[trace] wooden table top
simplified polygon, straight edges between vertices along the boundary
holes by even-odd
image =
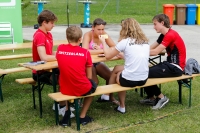
[[[47,62],[44,64],[40,64],[35,66],[27,65],[25,64],[27,63],[20,63],[17,65],[21,66],[34,70],[38,71],[41,70],[48,70],[56,68],[58,68],[58,64],[57,61],[53,61],[51,62]],[[91,55],[92,59],[93,64],[94,63],[101,62],[111,61],[109,60],[108,60],[104,57],[98,57],[98,55]],[[120,59],[116,57],[115,57],[110,60],[115,60]]]

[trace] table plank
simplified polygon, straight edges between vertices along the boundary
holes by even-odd
[[[38,71],[41,70],[47,70],[51,69],[58,68],[58,64],[57,61],[53,61],[51,62],[47,62],[44,64],[40,64],[35,66],[25,65],[25,63],[20,63],[17,65],[21,66],[34,70]],[[102,62],[114,60],[120,59],[116,57],[115,57],[109,60],[108,60],[104,57],[98,57],[98,55],[91,55],[92,59],[92,61],[93,63]]]

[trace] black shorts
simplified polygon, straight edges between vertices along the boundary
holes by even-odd
[[[130,87],[141,86],[145,84],[147,80],[146,78],[146,80],[138,81],[134,81],[126,80],[126,79],[122,77],[122,73],[121,72],[119,79],[120,85],[124,87]]]
[[[96,68],[97,65],[101,63],[102,62],[96,62],[98,63],[93,63],[93,66]]]
[[[83,95],[82,96],[90,95],[91,94],[95,92],[97,87],[97,85],[93,80],[89,79],[92,85],[91,89],[86,93]]]
[[[38,76],[39,77],[39,81],[46,84],[52,84],[52,78],[51,80],[52,72],[50,72],[44,71],[44,72],[37,74],[39,73],[33,73],[32,76],[35,81],[37,81]],[[55,74],[56,72],[56,78],[58,82],[59,73],[59,69],[56,69]]]

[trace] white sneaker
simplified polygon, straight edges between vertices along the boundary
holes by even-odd
[[[74,111],[76,110],[72,107],[70,107],[70,110],[71,112]]]
[[[52,109],[55,110],[55,104],[54,102]],[[59,111],[60,108],[59,103],[58,105],[57,103],[58,109]]]
[[[65,115],[66,107],[67,106],[64,107],[59,109],[59,115],[65,116],[63,115]]]
[[[71,118],[75,117],[74,113],[71,112],[70,118]]]
[[[74,111],[76,110],[72,107],[70,107],[70,111]],[[55,110],[55,105],[54,103],[52,109]],[[59,111],[60,108],[59,103],[58,105],[57,103],[58,109]]]

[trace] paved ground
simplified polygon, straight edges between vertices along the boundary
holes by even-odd
[[[200,64],[200,26],[198,25],[173,25],[172,28],[179,32],[179,33],[183,39],[186,45],[187,53],[187,59],[191,58],[195,58]],[[153,25],[141,25],[142,28],[145,33],[149,39],[150,44],[154,42],[155,41],[159,35],[158,32],[157,34],[153,28]],[[119,36],[119,32],[121,27],[120,25],[106,25],[106,29],[105,30],[111,37],[114,41],[116,44]],[[65,31],[67,27],[68,26],[55,26],[51,32],[53,35],[54,40],[65,40]],[[24,27],[23,30],[23,39],[30,40],[32,40],[33,33],[35,32],[35,28],[34,30],[33,27]],[[87,32],[88,31],[92,29],[90,28],[82,28],[83,33]],[[163,60],[165,59],[163,56]]]

